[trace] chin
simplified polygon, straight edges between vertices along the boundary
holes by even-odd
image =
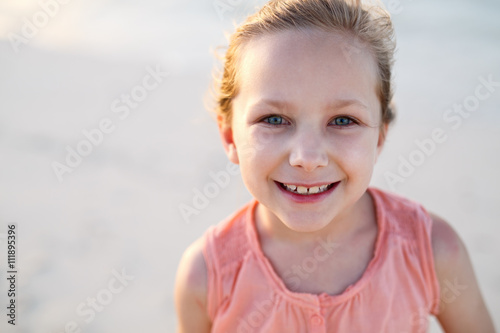
[[[324,228],[329,224],[331,220],[326,220],[324,216],[319,217],[314,214],[309,215],[311,216],[298,216],[296,215],[292,217],[286,216],[281,220],[284,225],[293,231],[307,233],[320,231]]]

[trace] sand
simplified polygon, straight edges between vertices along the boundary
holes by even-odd
[[[7,225],[15,223],[18,230],[17,327],[6,324],[5,305],[1,306],[0,332],[56,333],[79,329],[83,332],[174,332],[176,319],[173,301],[174,279],[182,251],[206,230],[251,198],[237,174],[196,214],[185,220],[179,212],[180,205],[191,205],[196,192],[212,181],[210,175],[228,168],[214,121],[202,103],[209,86],[214,61],[210,50],[224,43],[224,31],[259,2],[236,5],[222,13],[216,11],[212,2],[144,1],[139,4],[111,0],[91,3],[73,1],[52,9],[54,15],[31,37],[13,47],[10,32],[22,36],[24,17],[31,21],[42,10],[39,4],[0,3],[0,219],[0,234],[7,233]],[[373,185],[412,198],[449,221],[467,245],[485,299],[496,324],[500,328],[500,244],[498,220],[500,216],[499,138],[500,114],[500,87],[496,87],[466,116],[450,119],[454,104],[472,103],[477,86],[490,77],[500,82],[500,4],[496,1],[460,1],[401,0],[393,13],[398,41],[395,72],[396,96],[399,112],[373,176]],[[2,235],[0,261],[0,303],[6,304],[6,237]],[[89,154],[72,160],[74,167],[60,169],[61,182],[53,168],[54,161],[67,166],[68,151],[79,149]],[[417,162],[397,183],[405,160]],[[439,138],[427,153],[418,145]],[[137,95],[137,102],[126,102],[126,95]],[[430,332],[441,332],[434,319]],[[84,132],[94,137],[90,147]],[[92,309],[92,298],[98,302]]]

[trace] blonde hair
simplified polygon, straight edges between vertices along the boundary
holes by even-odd
[[[395,48],[394,33],[389,13],[383,9],[381,5],[368,6],[361,3],[361,0],[271,0],[256,13],[247,18],[230,37],[228,49],[225,54],[222,76],[216,81],[216,114],[227,124],[231,124],[232,106],[232,101],[238,93],[238,61],[245,43],[255,37],[270,33],[293,29],[316,28],[326,31],[352,35],[366,45],[377,63],[379,80],[378,92],[382,113],[382,125],[390,123],[396,117],[391,102],[393,94],[391,82],[391,73]]]

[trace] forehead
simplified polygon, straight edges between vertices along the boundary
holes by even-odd
[[[379,104],[377,94],[378,83],[377,66],[374,58],[366,44],[346,33],[328,32],[315,29],[305,30],[289,30],[267,34],[251,39],[244,45],[240,58],[238,72],[238,79],[239,92],[237,99],[241,95],[248,97],[259,95],[281,99],[303,98],[305,95],[319,99],[323,102],[330,103],[337,98],[342,99],[356,98],[361,99],[368,104]]]

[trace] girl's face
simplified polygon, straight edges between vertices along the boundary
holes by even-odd
[[[243,180],[251,194],[262,204],[267,216],[295,231],[310,232],[320,230],[334,220],[348,218],[356,204],[368,187],[376,160],[383,142],[380,104],[377,95],[377,67],[373,57],[365,46],[352,38],[316,30],[302,31],[286,31],[254,38],[244,46],[238,69],[239,92],[233,101],[232,125],[220,127],[224,145],[231,161],[240,165]]]

